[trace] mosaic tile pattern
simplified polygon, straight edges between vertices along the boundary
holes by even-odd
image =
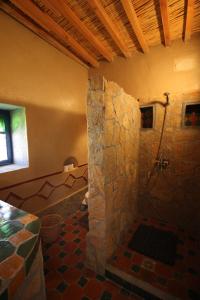
[[[14,253],[15,249],[15,247],[8,241],[1,241],[0,244],[0,263],[6,259],[7,258]]]
[[[0,300],[5,300],[10,299],[14,296],[17,289],[21,285],[31,266],[35,256],[39,242],[40,222],[38,218],[14,207],[0,200]]]
[[[47,300],[63,300],[67,299],[82,300],[121,300],[130,299],[141,300],[142,298],[132,294],[125,289],[120,287],[109,281],[104,277],[90,270],[85,267],[86,247],[87,221],[87,217],[86,219],[87,212],[76,211],[77,212],[67,217],[66,221],[62,226],[62,231],[59,237],[55,243],[43,245],[44,265],[44,269],[46,282],[47,296]]]
[[[19,221],[15,221],[11,220],[13,221],[6,221],[5,223],[1,224],[0,231],[0,239],[3,240],[8,238],[13,235],[19,231],[23,228],[23,223],[22,225]]]
[[[135,221],[134,224],[125,237],[123,243],[118,248],[110,261],[110,265],[132,276],[132,278],[136,278],[148,283],[154,287],[162,291],[179,298],[180,299],[191,299],[193,300],[200,299],[200,242],[193,237],[189,236],[184,230],[171,226],[168,224],[163,222],[161,223],[153,219],[144,219],[142,218]],[[176,260],[174,266],[170,266],[157,261],[131,250],[128,245],[134,233],[141,224],[151,225],[157,228],[175,233],[179,239],[176,251]]]

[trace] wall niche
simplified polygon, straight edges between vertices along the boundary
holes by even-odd
[[[141,115],[141,129],[150,129],[154,128],[154,106],[152,105],[148,106],[142,106],[140,107]]]
[[[184,104],[183,115],[183,126],[186,127],[200,127],[200,102],[198,103],[186,103]]]

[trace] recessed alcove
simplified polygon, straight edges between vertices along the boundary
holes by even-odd
[[[200,104],[199,102],[197,103],[185,103],[183,106],[183,126],[186,127],[199,127],[200,129]]]
[[[140,107],[141,115],[141,129],[152,129],[154,126],[154,121],[155,115],[154,110],[155,110],[154,106],[148,105],[150,106],[142,106]]]

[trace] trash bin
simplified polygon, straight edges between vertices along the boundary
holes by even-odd
[[[51,243],[55,241],[56,241],[60,234],[61,230],[61,225],[63,221],[62,217],[60,215],[56,214],[48,214],[50,215],[46,215],[41,218],[41,237],[43,242],[47,243]]]

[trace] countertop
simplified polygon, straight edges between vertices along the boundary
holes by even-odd
[[[35,216],[24,211],[14,207],[0,200],[0,300],[12,299],[14,296],[19,286],[21,285],[28,274],[33,262],[39,246],[40,220]]]

